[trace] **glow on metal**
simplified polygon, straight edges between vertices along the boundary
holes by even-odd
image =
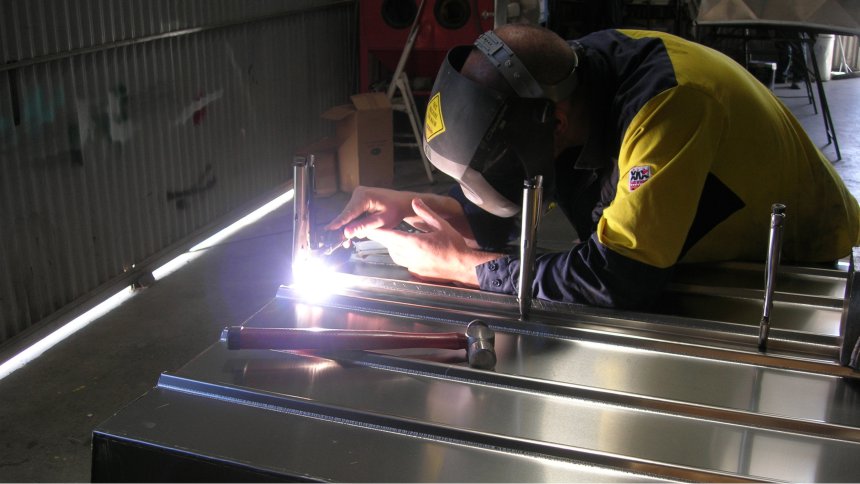
[[[336,269],[328,264],[324,258],[310,256],[297,258],[292,265],[292,273],[293,287],[304,301],[311,303],[319,303],[324,301],[341,286]]]
[[[89,324],[119,306],[134,295],[132,288],[128,286],[86,312],[70,321],[0,365],[0,379],[4,378],[15,371],[21,368],[41,355],[46,351]]]
[[[14,356],[0,365],[0,380],[29,363],[60,342],[116,308],[132,297],[135,293],[131,286],[128,286],[86,312],[66,323],[56,330]],[[208,248],[225,239],[244,227],[255,222],[291,200],[294,194],[292,188],[239,220],[193,247],[189,250],[152,271],[153,277],[157,280],[161,279],[185,266],[201,254],[202,249]]]
[[[291,189],[260,207],[241,219],[191,248],[189,251],[194,252],[211,247],[222,241],[242,228],[255,222],[291,200],[294,195],[294,190]]]
[[[234,234],[243,228],[255,222],[283,205],[293,199],[294,194],[294,190],[290,189],[227,227],[194,246],[186,252],[169,261],[152,272],[153,277],[157,281],[169,275],[183,267],[194,260],[202,254],[204,249],[210,248]]]

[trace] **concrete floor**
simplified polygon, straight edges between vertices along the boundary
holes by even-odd
[[[291,204],[286,205],[205,252],[196,260],[147,289],[139,290],[133,298],[50,350],[30,364],[0,381],[0,482],[82,482],[90,480],[91,430],[125,405],[152,388],[160,372],[177,369],[217,341],[222,327],[244,321],[273,297],[286,275],[291,237]],[[843,158],[833,164],[856,196],[860,197],[860,78],[824,82]],[[833,144],[827,144],[821,115],[816,115],[805,99],[785,97],[784,101],[793,109],[812,137],[832,160],[836,159]],[[411,180],[422,180],[423,170],[418,162],[397,162],[397,180],[401,188]],[[795,96],[802,92],[779,86],[774,91],[781,96]],[[0,362],[12,355],[0,355]]]
[[[793,90],[786,84],[778,84],[774,91],[793,112],[822,151],[833,162],[833,166],[842,177],[852,193],[860,200],[860,78],[833,80],[822,83],[826,92],[826,96],[835,128],[841,159],[837,159],[834,143],[828,143],[815,83],[811,86],[815,92],[815,107],[807,101],[805,89]]]

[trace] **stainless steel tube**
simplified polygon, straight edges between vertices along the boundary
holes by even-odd
[[[768,252],[767,256],[766,267],[765,290],[763,309],[763,315],[760,324],[758,345],[759,351],[765,351],[770,327],[770,320],[773,303],[773,298],[774,286],[781,254],[782,239],[785,215],[785,205],[777,203],[772,205]]]
[[[518,281],[518,300],[520,315],[523,320],[528,318],[531,306],[533,276],[534,278],[534,265],[536,249],[537,230],[540,222],[540,209],[542,205],[542,176],[538,176],[524,181],[520,247],[520,269]]]
[[[293,235],[293,244],[291,258],[291,268],[296,266],[298,262],[309,257],[311,249],[311,209],[313,186],[313,155],[296,155],[293,160],[294,204]]]

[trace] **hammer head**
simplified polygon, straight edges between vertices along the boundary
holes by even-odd
[[[487,324],[480,320],[475,320],[470,322],[466,329],[467,343],[467,354],[469,365],[475,368],[491,370],[495,367],[496,361],[496,355],[494,347],[494,332],[489,328]]]

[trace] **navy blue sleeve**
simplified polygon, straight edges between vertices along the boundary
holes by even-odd
[[[636,261],[615,253],[598,242],[595,234],[587,240],[577,245],[569,252],[542,254],[536,258],[535,275],[532,290],[533,297],[549,300],[623,309],[646,309],[655,302],[664,288],[672,272],[672,268],[662,269]],[[507,256],[476,266],[480,289],[489,291],[516,295],[520,264],[519,258]]]
[[[519,226],[517,217],[507,218],[498,217],[482,209],[467,199],[459,185],[455,185],[449,192],[449,196],[457,200],[463,208],[466,218],[478,244],[482,249],[490,251],[503,251],[509,242],[519,237]]]

